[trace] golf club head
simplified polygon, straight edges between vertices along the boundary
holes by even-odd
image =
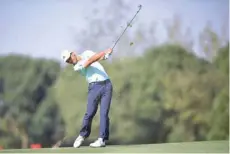
[[[138,4],[138,8],[141,9],[142,7],[141,3],[139,6]]]

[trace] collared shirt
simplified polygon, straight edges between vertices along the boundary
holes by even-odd
[[[85,76],[88,83],[102,81],[109,79],[109,77],[104,68],[99,62],[95,62],[91,64],[91,65],[86,68],[83,67],[85,62],[92,56],[95,54],[94,52],[90,50],[86,50],[79,56],[82,58],[78,63],[74,65],[74,70],[80,72],[81,75]]]

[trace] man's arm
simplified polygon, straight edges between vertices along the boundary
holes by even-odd
[[[85,68],[89,66],[93,63],[97,61],[105,59],[105,57],[107,54],[111,54],[112,53],[112,49],[110,48],[104,51],[102,51],[100,52],[95,54],[91,57],[85,62],[83,67]]]

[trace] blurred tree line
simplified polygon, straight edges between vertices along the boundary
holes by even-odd
[[[148,28],[137,24],[132,36],[127,33],[118,45],[113,60],[102,62],[109,74],[114,86],[114,94],[110,113],[111,121],[111,137],[110,144],[128,144],[174,142],[210,140],[227,140],[229,135],[229,93],[228,89],[229,83],[229,48],[228,39],[223,35],[217,35],[209,23],[200,34],[199,41],[199,55],[193,50],[194,42],[191,36],[191,29],[181,30],[181,20],[177,15],[172,20],[165,24],[168,40],[163,44],[157,42],[155,22]],[[37,59],[20,55],[0,56],[0,145],[5,148],[26,148],[32,143],[40,143],[45,147],[49,147],[64,136],[68,136],[67,142],[71,144],[73,137],[77,136],[79,131],[86,108],[87,96],[87,84],[84,77],[73,71],[72,66],[61,68],[59,61],[44,59]],[[90,20],[87,33],[76,35],[82,37],[75,40],[85,48],[90,48],[96,51],[106,47],[105,42],[111,39],[112,32],[118,35],[120,31],[115,28],[123,23],[116,21],[126,21],[125,13],[130,7],[119,0],[108,3],[108,18],[102,20],[96,16],[97,10],[92,10],[96,18]],[[92,134],[88,140],[93,140],[98,137],[99,127],[99,117],[98,113],[93,121]],[[129,42],[135,42],[131,47]],[[117,12],[117,8],[123,10]]]
[[[144,143],[151,143],[206,140],[217,140],[228,139],[229,122],[229,103],[228,79],[229,69],[228,57],[229,53],[229,45],[219,49],[218,54],[212,63],[204,59],[198,58],[181,47],[177,45],[166,44],[155,48],[150,48],[142,57],[132,58],[122,62],[118,61],[114,61],[113,63],[103,62],[111,77],[114,87],[114,95],[110,112],[111,120],[111,139],[110,143],[117,144]],[[70,136],[76,136],[80,128],[83,116],[86,109],[87,87],[85,79],[72,70],[72,67],[67,67],[60,72],[60,67],[57,62],[50,60],[34,59],[17,55],[11,55],[0,58],[0,99],[0,145],[6,148],[24,148],[28,147],[29,143],[42,143],[45,147],[53,144],[64,135]],[[99,120],[98,113],[94,120],[92,134],[90,139],[94,139],[98,136]]]
[[[50,87],[54,83],[60,72],[60,67],[57,61],[41,59],[31,59],[33,58],[17,55],[6,56],[0,57],[0,123],[0,145],[5,148],[24,148],[28,147],[29,143],[41,143],[45,146],[50,145],[50,143],[56,141],[61,133],[63,132],[64,122],[59,111],[60,109],[56,103],[50,98],[51,94],[47,95]]]

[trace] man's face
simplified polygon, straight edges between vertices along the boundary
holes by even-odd
[[[66,61],[67,63],[72,64],[73,64],[77,62],[77,55],[73,52],[71,52],[70,58]]]

